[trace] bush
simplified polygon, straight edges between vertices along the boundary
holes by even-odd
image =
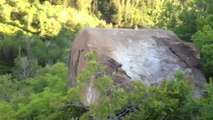
[[[149,88],[144,87],[142,83],[140,82],[135,82],[133,86],[134,88],[131,92],[127,92],[123,90],[120,88],[113,90],[113,93],[99,100],[97,105],[92,105],[90,108],[89,113],[96,119],[105,119],[110,116],[110,117],[115,118],[119,116],[119,114],[118,113],[129,106],[133,106],[139,110],[137,111],[126,115],[125,118],[126,119],[136,120],[140,119],[145,120],[156,119],[154,120],[165,119],[169,120],[172,119],[181,119],[179,120],[192,119],[193,117],[193,111],[197,109],[197,108],[198,107],[194,106],[194,102],[191,95],[192,95],[191,86],[185,79],[178,80],[179,78],[176,77],[177,80],[170,81],[166,81],[164,82],[159,86],[153,86]]]
[[[211,79],[210,80],[209,79],[210,83],[206,85],[206,89],[204,93],[204,96],[197,102],[199,102],[201,114],[200,119],[205,120],[212,120],[213,118],[213,83]]]
[[[208,77],[213,76],[213,47],[213,30],[211,26],[207,25],[203,27],[201,31],[200,29],[195,35],[194,34],[192,38],[194,43],[200,51],[202,64],[204,70],[207,76]]]

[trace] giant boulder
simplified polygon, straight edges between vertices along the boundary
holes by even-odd
[[[127,90],[130,85],[131,81],[139,80],[143,81],[146,86],[154,85],[159,83],[164,80],[171,80],[174,76],[177,71],[183,71],[188,79],[192,80],[193,85],[196,87],[195,96],[199,96],[201,92],[203,85],[206,81],[202,73],[199,69],[200,65],[200,60],[199,53],[191,43],[182,41],[171,31],[167,30],[149,29],[140,29],[136,30],[130,29],[113,29],[93,28],[89,27],[81,31],[75,40],[74,40],[70,55],[69,68],[69,77],[71,86],[76,86],[76,79],[79,74],[87,65],[87,61],[85,56],[88,51],[95,51],[98,55],[98,62],[107,66],[107,74],[112,77],[116,85],[123,87]],[[92,79],[88,86],[84,88],[83,93],[84,96],[82,101],[86,105],[93,103],[95,103],[99,96],[99,92],[93,88],[93,84],[94,80]],[[114,76],[118,72],[124,74],[121,76]]]

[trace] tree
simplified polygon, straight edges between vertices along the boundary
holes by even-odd
[[[194,34],[192,38],[194,43],[200,51],[201,55],[202,65],[205,72],[207,76],[208,77],[213,76],[213,47],[213,30],[211,26],[207,25],[203,27],[201,31],[200,29],[196,34]]]
[[[205,90],[204,95],[198,102],[200,106],[200,108],[201,114],[200,119],[210,120],[213,119],[213,106],[212,108],[213,104],[213,86],[212,79],[210,79],[210,83],[206,85],[206,89]]]
[[[7,75],[1,75],[0,78],[0,101],[2,101],[11,102],[13,99],[14,95],[16,95],[17,89],[18,91],[21,86],[20,82],[19,84],[18,82],[15,78],[14,80],[10,74],[5,74]]]
[[[15,60],[15,67],[13,73],[13,75],[17,78],[21,80],[24,80],[30,77],[34,77],[37,73],[39,68],[38,63],[35,59],[29,59],[28,57],[24,56],[18,56]]]

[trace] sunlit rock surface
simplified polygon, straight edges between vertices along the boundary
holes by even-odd
[[[127,89],[131,81],[139,80],[143,81],[146,86],[157,84],[164,80],[171,80],[174,76],[177,71],[183,71],[188,79],[192,80],[193,85],[197,88],[195,95],[199,95],[203,85],[205,83],[205,79],[202,73],[199,69],[200,65],[200,61],[199,54],[191,43],[181,41],[173,32],[168,30],[148,29],[140,29],[136,30],[130,29],[114,29],[92,28],[88,27],[81,31],[78,36],[75,40],[72,47],[69,64],[69,77],[71,86],[75,86],[77,81],[76,80],[77,75],[86,67],[86,58],[85,56],[88,51],[96,51],[99,57],[98,61],[103,64],[107,65],[108,67],[107,71],[108,75],[111,75],[116,84]],[[97,95],[93,86],[94,86],[91,81],[90,83],[83,91],[85,96],[83,101],[85,105],[88,105],[95,102],[99,95]],[[113,75],[118,72],[123,74],[123,76],[115,76]]]

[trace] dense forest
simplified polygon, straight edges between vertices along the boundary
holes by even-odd
[[[138,110],[125,116],[125,120],[188,120],[192,119],[209,120],[213,120],[213,85],[212,81],[213,73],[213,0],[0,0],[0,120],[69,120],[80,119],[84,120],[91,119],[99,120],[106,119],[116,119],[117,113],[129,106],[136,106]],[[194,88],[189,84],[182,73],[178,72],[172,81],[163,82],[160,86],[153,86],[149,88],[143,88],[140,82],[134,82],[134,91],[130,93],[114,85],[110,77],[104,76],[96,85],[104,95],[97,105],[92,105],[88,108],[80,106],[81,87],[81,82],[90,75],[103,67],[96,62],[96,55],[92,53],[88,54],[88,68],[79,75],[79,84],[74,88],[70,88],[68,84],[68,69],[67,64],[69,57],[70,48],[73,40],[80,30],[87,26],[107,28],[122,28],[141,29],[145,28],[166,29],[172,30],[183,40],[193,42],[201,54],[202,68],[208,82],[201,98],[194,99],[191,93]],[[110,96],[106,95],[109,88],[115,90]]]

